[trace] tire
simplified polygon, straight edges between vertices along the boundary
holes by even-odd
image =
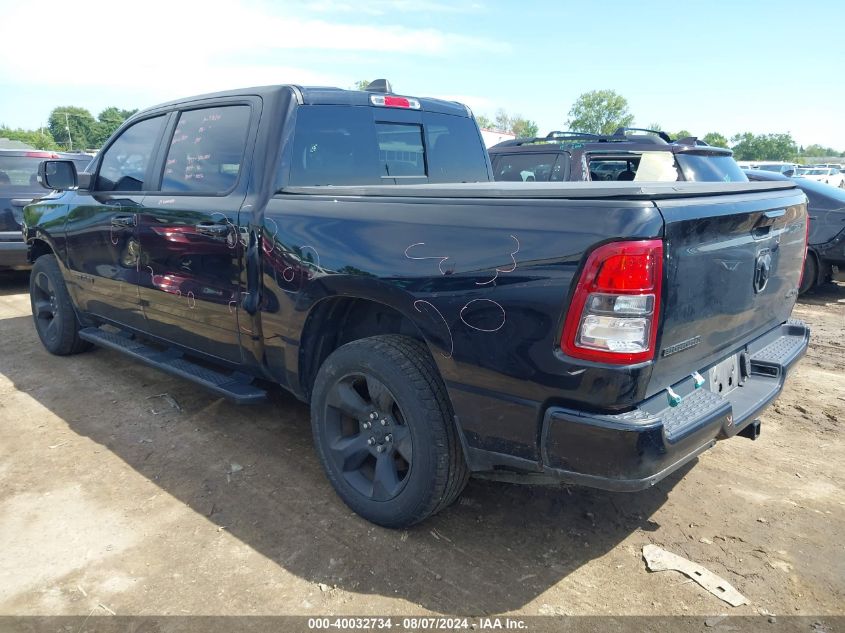
[[[54,255],[43,255],[37,259],[30,272],[30,297],[35,328],[44,347],[51,353],[57,355],[67,355],[79,353],[91,348],[91,344],[79,338],[78,334],[81,327],[79,322],[57,261]]]
[[[444,385],[426,347],[412,338],[395,335],[381,335],[351,342],[338,348],[325,360],[317,374],[311,400],[312,431],[318,455],[332,485],[343,501],[355,512],[369,521],[388,528],[403,528],[420,522],[453,503],[465,487],[469,474]]]
[[[798,291],[801,296],[816,286],[818,275],[818,263],[816,258],[811,250],[807,254],[800,285]]]

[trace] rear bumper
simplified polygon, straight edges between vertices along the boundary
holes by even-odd
[[[14,232],[0,232],[0,268],[25,268],[30,266],[27,257],[27,244],[23,241],[20,231]]]
[[[681,403],[674,407],[669,406],[667,392],[663,391],[641,403],[633,410],[622,414],[608,415],[591,414],[561,407],[550,407],[544,414],[541,439],[542,468],[544,473],[562,481],[610,490],[630,491],[645,489],[684,465],[715,444],[717,440],[732,437],[749,425],[781,393],[787,372],[806,353],[810,329],[800,321],[790,320],[748,344],[744,350],[750,359],[750,374],[739,387],[724,396],[696,387],[691,376],[672,386],[673,391],[682,397]]]

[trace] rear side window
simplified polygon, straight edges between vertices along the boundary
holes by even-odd
[[[748,182],[747,178],[732,156],[724,155],[715,155],[680,153],[675,157],[687,181],[714,182]]]
[[[300,107],[297,113],[296,128],[290,162],[289,184],[293,186],[390,184],[429,182],[435,183],[488,181],[486,154],[474,121],[470,118],[426,112],[419,113],[422,123],[379,120],[389,118],[383,111],[361,106],[342,106],[315,105]]]
[[[237,182],[243,160],[250,120],[250,108],[247,104],[206,108],[181,112],[170,145],[165,164],[161,187],[162,192],[186,192],[202,194],[224,193],[232,188]]]
[[[371,112],[365,107],[323,106],[305,106],[298,109],[296,123],[296,129],[291,160],[290,184],[303,186],[324,185],[380,184],[379,159]]]
[[[525,154],[494,154],[491,158],[494,171],[494,179],[498,181],[523,182],[558,182],[564,180],[564,165],[566,160],[564,156],[552,153],[527,153]]]
[[[605,156],[594,154],[589,155],[589,176],[591,181],[636,181],[659,182],[673,182],[680,179],[677,163],[672,152],[667,151],[645,152],[620,156]]]
[[[164,116],[159,116],[138,122],[125,130],[106,150],[101,161],[96,183],[96,191],[141,191],[145,189],[145,180],[150,161],[164,122]]]
[[[428,153],[429,175],[428,182],[439,183],[482,182],[489,180],[486,159],[486,150],[482,144],[475,120],[465,117],[435,113],[424,113],[423,118],[426,130],[426,144]]]
[[[40,191],[41,187],[37,180],[37,173],[40,162],[45,158],[37,157],[15,156],[0,156],[0,190]]]

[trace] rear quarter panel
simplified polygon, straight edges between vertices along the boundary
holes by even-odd
[[[660,236],[663,221],[653,204],[647,201],[530,200],[308,196],[280,194],[269,200],[262,229],[265,295],[262,317],[263,337],[272,371],[289,383],[297,380],[300,336],[308,315],[319,301],[332,296],[362,297],[388,305],[408,318],[423,335],[442,374],[470,445],[536,460],[538,426],[542,404],[551,398],[577,402],[588,407],[636,400],[647,367],[614,372],[569,361],[559,352],[558,341],[571,286],[586,250],[611,239],[633,239]]]

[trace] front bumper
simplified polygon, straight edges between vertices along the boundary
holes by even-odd
[[[23,240],[20,231],[6,232],[0,232],[0,268],[25,268],[30,266],[27,257],[27,245]]]
[[[802,321],[790,320],[748,344],[744,350],[750,361],[750,374],[740,386],[723,396],[695,386],[692,375],[671,387],[683,399],[676,407],[669,406],[667,391],[662,391],[627,413],[611,415],[592,414],[560,407],[549,407],[544,416],[541,439],[543,472],[562,481],[610,490],[642,490],[652,485],[714,445],[717,440],[732,437],[749,425],[781,393],[787,372],[806,352],[810,330]]]

